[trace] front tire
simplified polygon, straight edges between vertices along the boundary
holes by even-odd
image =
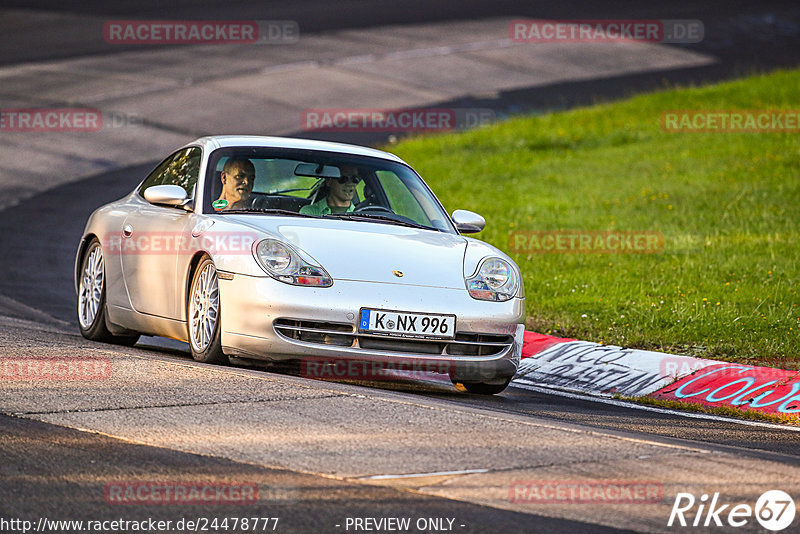
[[[97,238],[93,238],[90,242],[82,259],[78,290],[77,309],[79,327],[82,335],[90,340],[132,346],[139,340],[139,334],[121,336],[112,334],[108,328],[106,320],[106,292],[104,260],[102,246]]]
[[[197,362],[220,364],[228,363],[228,359],[223,352],[221,346],[220,304],[217,273],[212,260],[207,256],[200,261],[193,275],[187,308],[187,320],[188,334],[192,356]]]
[[[457,383],[457,387],[460,385],[463,389],[472,394],[489,395],[499,394],[506,389],[513,377],[510,377],[497,383],[493,382],[489,383],[485,382]]]

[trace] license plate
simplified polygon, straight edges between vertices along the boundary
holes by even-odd
[[[360,313],[359,332],[411,338],[436,339],[454,339],[456,319],[455,315],[435,314],[426,314],[380,310],[361,308]]]

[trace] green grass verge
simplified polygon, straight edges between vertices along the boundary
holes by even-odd
[[[511,253],[522,269],[527,296],[528,328],[545,333],[612,344],[742,362],[797,368],[800,361],[800,310],[798,306],[798,265],[800,258],[800,133],[668,133],[658,124],[662,111],[674,110],[800,109],[800,70],[774,73],[707,87],[674,90],[638,96],[619,102],[539,116],[519,117],[471,131],[407,139],[388,148],[414,166],[429,183],[449,211],[460,208],[479,212],[488,220],[487,228],[476,236],[508,252],[511,232],[519,230],[640,231],[660,232],[664,237],[664,251],[656,254],[544,254]]]

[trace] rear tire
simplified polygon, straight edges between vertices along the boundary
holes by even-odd
[[[192,356],[196,361],[204,363],[223,364],[230,362],[223,352],[221,346],[221,314],[217,275],[215,267],[211,259],[206,255],[198,264],[193,276],[187,306],[187,321],[188,335]]]
[[[104,261],[102,246],[97,238],[93,238],[87,247],[82,259],[78,289],[77,310],[79,327],[82,335],[89,340],[132,346],[138,341],[140,335],[115,335],[110,332],[106,320],[106,291]]]

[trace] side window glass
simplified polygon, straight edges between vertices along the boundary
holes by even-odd
[[[139,189],[139,194],[142,194],[148,188],[157,185],[177,185],[182,187],[191,199],[194,195],[195,186],[199,176],[201,157],[201,149],[198,147],[191,147],[178,152],[169,157],[156,168],[148,177]]]

